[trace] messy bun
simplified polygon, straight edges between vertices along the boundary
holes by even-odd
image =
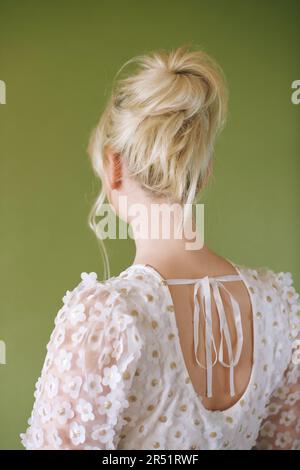
[[[205,186],[211,167],[215,138],[225,122],[227,103],[227,93],[223,73],[215,61],[202,50],[190,51],[188,45],[169,51],[163,50],[133,57],[122,66],[117,75],[129,64],[137,65],[137,70],[128,76],[118,80],[98,124],[91,137],[89,151],[95,172],[102,177],[105,164],[104,147],[108,145],[121,155],[125,162],[129,173],[143,188],[152,194],[165,198],[170,202],[193,203],[200,190]],[[94,231],[96,227],[95,220],[97,209],[104,199],[103,192],[96,202],[90,216],[90,223]]]

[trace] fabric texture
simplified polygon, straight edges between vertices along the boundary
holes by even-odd
[[[210,411],[203,406],[201,397],[195,391],[188,374],[181,349],[173,303],[167,282],[150,266],[132,265],[118,276],[100,283],[95,273],[82,273],[81,282],[64,296],[63,304],[56,317],[41,375],[36,384],[35,401],[27,430],[20,436],[25,449],[76,449],[80,450],[149,449],[216,449],[300,449],[300,302],[290,273],[278,273],[266,268],[255,269],[235,264],[236,269],[247,287],[252,302],[254,341],[253,364],[250,380],[242,397],[231,407],[223,411]]]

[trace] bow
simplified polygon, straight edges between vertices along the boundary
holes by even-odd
[[[197,364],[207,370],[207,396],[212,397],[212,367],[216,364],[217,360],[224,366],[230,368],[230,395],[234,396],[235,392],[234,383],[234,369],[240,358],[243,341],[243,334],[241,320],[241,315],[239,305],[237,301],[224,285],[222,281],[222,277],[218,278],[210,278],[206,276],[195,282],[194,291],[194,350]],[[230,298],[237,336],[237,346],[235,356],[233,352],[230,335],[226,316],[220,293],[220,288],[224,289]],[[200,288],[202,311],[205,323],[205,337],[206,367],[199,361],[197,354],[199,339],[200,311],[200,306],[197,293]],[[217,352],[212,329],[211,296],[211,291],[210,287],[212,287],[213,294],[216,304],[220,327],[221,340],[218,355]],[[224,360],[223,355],[224,338],[227,348],[229,361],[227,364]],[[214,363],[212,360],[212,346],[215,354]]]

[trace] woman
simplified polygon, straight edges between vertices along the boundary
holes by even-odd
[[[89,150],[95,171],[102,181],[102,191],[91,213],[91,225],[100,237],[96,219],[106,195],[115,212],[130,225],[137,246],[134,263],[119,275],[100,282],[94,273],[83,273],[81,282],[63,298],[63,305],[56,318],[41,376],[37,383],[34,406],[28,429],[21,437],[26,449],[230,449],[300,449],[300,304],[290,274],[239,265],[214,253],[194,233],[194,246],[185,230],[189,226],[192,233],[197,221],[190,207],[206,184],[212,168],[214,142],[225,121],[227,99],[225,81],[217,64],[203,52],[182,47],[169,52],[161,51],[131,59],[140,66],[128,77],[119,80],[92,136]],[[154,221],[152,209],[163,206],[170,209],[174,203],[175,210]],[[143,220],[137,225],[134,216],[137,202],[143,209]],[[147,236],[142,236],[138,227],[149,222]],[[157,230],[156,236],[149,236],[149,226]]]

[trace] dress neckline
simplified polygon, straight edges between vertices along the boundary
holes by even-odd
[[[214,276],[205,276],[198,278],[170,278],[165,279],[168,284],[171,285],[176,285],[193,284],[197,282],[202,281],[205,279],[209,279],[213,281],[226,282],[239,281],[243,280],[239,274],[226,274],[228,275]]]
[[[244,278],[240,272],[241,271],[237,271],[237,265],[234,265],[232,261],[226,260],[229,261],[236,270],[236,274],[229,274],[214,276],[210,276],[206,275],[199,278],[164,278],[160,272],[155,268],[152,265],[140,263],[132,264],[129,268],[141,267],[142,268],[148,268],[153,271],[159,276],[160,280],[171,285],[188,284],[192,284],[207,278],[218,281],[224,282],[228,281],[228,282],[237,280],[244,281]]]
[[[249,285],[248,282],[239,265],[226,258],[225,258],[233,267],[237,274],[233,274],[218,276],[204,276],[200,278],[183,279],[179,278],[171,279],[167,279],[162,276],[159,271],[152,266],[148,264],[137,263],[130,266],[130,268],[141,268],[153,273],[159,280],[166,293],[169,307],[175,312],[174,304],[168,284],[195,284],[205,282],[207,287],[207,281],[214,282],[222,282],[228,280],[238,280],[243,282],[247,290],[251,304],[252,314],[253,336],[252,366],[249,381],[241,397],[230,407],[222,410],[211,410],[202,405],[203,397],[197,393],[193,385],[181,348],[179,333],[175,314],[171,316],[172,325],[176,338],[176,348],[178,356],[185,374],[189,379],[188,385],[190,388],[192,394],[198,401],[203,412],[210,413],[224,413],[234,411],[242,401],[244,401],[250,392],[254,378],[255,373],[257,341],[256,320],[256,304]],[[208,376],[208,384],[210,383],[211,379],[211,366]],[[231,373],[231,394],[232,392],[232,384],[233,382]],[[194,340],[196,339],[195,328],[194,329]],[[207,387],[210,394],[211,392],[211,388]]]

